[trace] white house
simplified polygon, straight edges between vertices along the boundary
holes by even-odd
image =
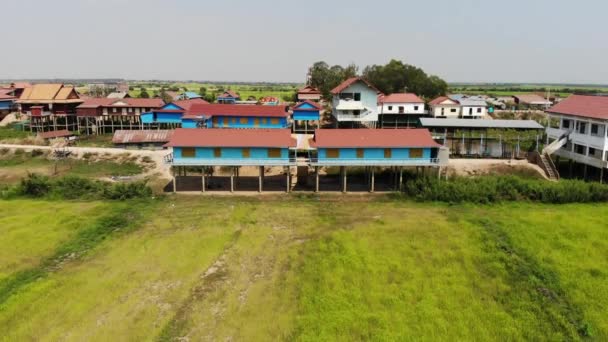
[[[445,96],[441,96],[429,102],[430,112],[431,116],[438,118],[459,118],[461,113],[460,108],[460,104],[455,100],[449,98]]]
[[[422,115],[426,114],[424,101],[415,94],[411,93],[394,93],[394,94],[383,96],[379,96],[379,114],[407,114]]]
[[[549,154],[601,169],[601,175],[603,180],[604,169],[608,167],[608,137],[607,133],[608,121],[608,96],[591,96],[573,95],[547,110],[550,123],[546,130],[549,146],[544,149]]]
[[[365,80],[359,77],[354,77],[345,81],[332,90],[333,99],[332,103],[333,109],[332,113],[339,125],[345,123],[359,123],[368,127],[376,127],[378,119],[378,96],[381,92]]]
[[[487,114],[487,104],[485,100],[477,97],[466,97],[459,100],[460,108],[460,112],[461,118],[472,119],[477,119],[485,117]]]

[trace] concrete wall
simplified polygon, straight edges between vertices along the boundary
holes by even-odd
[[[424,114],[425,107],[424,103],[385,103],[380,106],[380,114],[400,114],[399,107],[403,107],[403,114]]]
[[[283,128],[287,127],[287,119],[283,117],[284,118],[258,117],[239,117],[222,116],[210,119],[207,123],[207,127],[212,128]],[[272,123],[274,119],[276,123]]]
[[[318,148],[318,157],[320,160],[325,159],[329,160],[350,159],[360,159],[364,160],[366,159],[375,160],[390,159],[394,160],[405,159],[410,159],[410,148],[391,148],[391,158],[384,158],[384,148],[364,148],[364,158],[357,158],[357,148],[339,148],[339,158],[327,158],[327,148]],[[422,159],[431,159],[431,148],[422,148],[423,152]]]
[[[246,159],[288,159],[288,148],[281,148],[281,158],[270,158],[268,155],[269,148],[249,148],[250,156],[249,158],[243,157],[243,148],[221,148],[221,157],[214,157],[214,148],[208,147],[199,147],[195,148],[195,158],[182,158],[182,148],[178,147],[173,148],[174,159],[186,159],[190,160],[195,159],[227,159],[231,160]]]

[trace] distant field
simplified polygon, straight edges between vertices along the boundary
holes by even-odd
[[[112,204],[51,202],[28,200],[0,202],[12,225],[0,225],[0,245],[15,249],[30,243],[29,237],[52,235],[42,246],[20,249],[19,262],[2,259],[4,276],[0,280],[0,328],[6,340],[173,340],[183,336],[192,341],[213,340],[578,340],[587,335],[598,341],[608,339],[608,324],[604,317],[608,300],[607,261],[608,237],[604,219],[608,214],[608,205],[537,205],[524,203],[489,206],[454,206],[359,198],[343,201],[335,197],[308,198],[282,197],[260,199],[177,197],[154,203]],[[140,213],[141,221],[127,230],[118,230],[91,245],[84,256],[67,259],[34,280],[15,280],[18,275],[38,270],[38,263],[83,235],[76,235],[74,221],[81,220],[80,229],[97,232],[103,212]],[[54,221],[42,224],[46,212],[55,212]],[[39,213],[17,208],[45,208]],[[65,210],[68,205],[80,208],[78,212]],[[16,284],[9,292],[5,284]]]
[[[226,84],[222,85],[198,83],[176,83],[165,85],[169,88],[174,87],[179,87],[182,93],[186,87],[190,91],[199,93],[201,87],[205,87],[207,90],[207,94],[215,93],[219,93],[221,89],[225,90],[230,89],[239,93],[242,99],[246,100],[249,96],[253,96],[258,99],[261,97],[270,96],[275,96],[282,100],[286,96],[293,96],[297,90],[299,86],[285,85],[259,85],[253,84],[249,85],[239,84]],[[141,87],[144,86],[151,97],[154,91],[160,92],[160,85],[147,85],[131,84],[135,89],[129,92],[132,97],[139,97],[141,92]]]
[[[534,93],[546,93],[550,91],[552,96],[556,96],[565,98],[576,92],[604,93],[608,93],[608,86],[576,85],[565,85],[519,84],[500,85],[488,84],[450,84],[449,92],[453,93],[476,94],[486,94],[496,96],[510,96],[519,94]]]

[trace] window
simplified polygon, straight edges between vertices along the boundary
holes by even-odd
[[[360,115],[360,110],[354,110],[353,113],[353,115],[357,115],[356,116]]]
[[[418,148],[414,148],[409,150],[409,157],[412,158],[422,158],[423,156],[423,150]]]
[[[360,148],[359,147],[356,151],[356,157],[359,158],[364,158],[364,149]]]
[[[477,108],[477,113],[482,113],[482,108]]]
[[[392,158],[392,149],[388,148],[384,149],[384,158]]]
[[[112,108],[112,112],[115,113],[117,112],[117,108]]]
[[[594,154],[595,156],[596,150],[596,149],[591,147],[589,147],[588,150],[589,155],[593,156]]]
[[[585,134],[586,132],[586,124],[587,123],[578,121],[577,124],[577,130],[579,134]]]
[[[271,158],[280,158],[281,156],[281,149],[277,148],[269,148],[268,151],[268,157]]]
[[[259,127],[260,123],[260,119],[259,118],[255,118],[254,121],[254,127]]]
[[[562,127],[566,129],[569,129],[571,124],[571,120],[565,119],[563,119],[562,122]]]
[[[250,148],[243,148],[242,151],[242,157],[245,158],[250,158]]]
[[[457,111],[457,109],[455,108],[453,108],[449,111],[452,113],[456,113]]]
[[[184,158],[194,158],[195,156],[195,148],[193,147],[182,147],[181,152],[181,157]]]
[[[329,158],[338,158],[340,157],[340,153],[339,149],[334,149],[330,148],[326,150],[326,157]]]
[[[414,110],[417,111],[419,108],[419,106],[414,106]]]
[[[469,108],[469,115],[472,115],[473,113],[473,108]]]
[[[393,106],[388,106],[388,110],[391,111],[393,110]]]
[[[585,155],[585,146],[576,144],[574,146],[574,152],[578,154]]]
[[[445,108],[441,108],[441,115],[445,115]]]
[[[272,125],[278,125],[279,123],[279,118],[271,118],[271,120],[270,120]]]
[[[217,127],[219,123],[218,117],[213,117],[212,120],[212,125],[215,127]]]
[[[591,130],[591,135],[603,137],[605,132],[605,125],[599,124],[591,124],[590,132]]]
[[[240,124],[244,125],[248,124],[248,118],[243,118],[245,117],[241,118],[240,117],[239,123],[240,121]]]
[[[361,101],[361,94],[359,93],[354,93],[354,100],[357,101]]]
[[[221,158],[222,156],[222,149],[220,148],[214,148],[214,157],[217,158]]]
[[[404,113],[404,107],[403,106],[399,106],[398,108],[398,112],[400,113]]]

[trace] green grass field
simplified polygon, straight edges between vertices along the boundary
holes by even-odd
[[[51,202],[28,200],[0,201],[0,261],[0,330],[7,341],[34,340],[102,341],[109,340],[171,340],[187,336],[191,341],[206,340],[553,340],[608,340],[605,308],[608,304],[606,205],[541,205],[520,203],[489,206],[454,206],[352,197],[342,201],[339,197],[301,198],[293,196],[261,199],[177,197],[146,203]]]

